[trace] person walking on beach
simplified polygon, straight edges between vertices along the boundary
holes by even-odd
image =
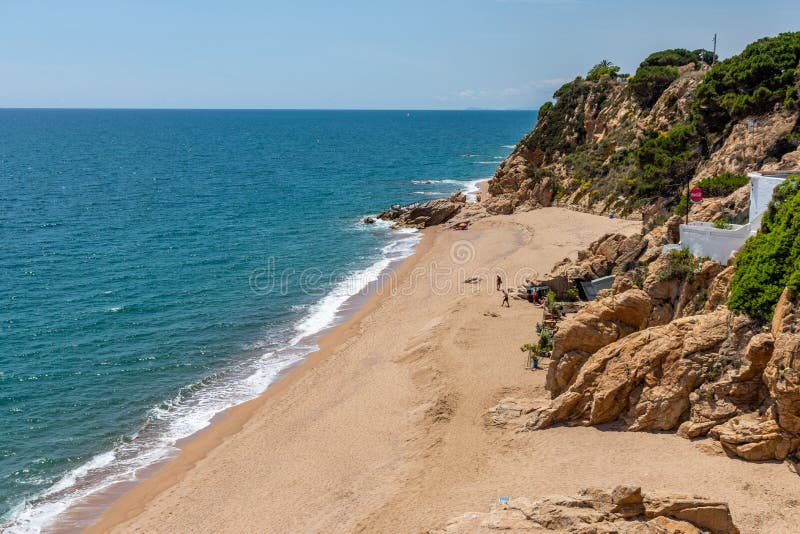
[[[499,274],[498,274],[496,278],[496,285],[497,291],[500,291],[501,289],[502,280]]]
[[[504,305],[510,308],[509,300],[509,296],[506,290],[502,290],[503,296],[503,300],[501,304],[501,308]]]

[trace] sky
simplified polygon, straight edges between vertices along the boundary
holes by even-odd
[[[692,0],[448,0],[358,1],[284,0],[172,1],[168,0],[92,1],[0,0],[0,107],[386,109],[538,108],[563,83],[587,72],[598,60],[609,59],[631,74],[648,53],[667,48],[712,48],[713,33],[718,33],[718,53],[725,59],[758,38],[800,29],[800,3],[796,0]]]

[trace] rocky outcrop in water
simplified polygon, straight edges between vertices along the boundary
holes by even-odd
[[[396,227],[404,227],[423,228],[444,223],[456,216],[465,206],[466,198],[463,194],[457,193],[449,198],[443,199],[437,199],[422,203],[418,203],[406,206],[395,206],[379,214],[378,218],[383,220],[394,221]]]
[[[554,496],[534,501],[524,498],[515,498],[504,504],[494,505],[488,513],[472,512],[450,520],[444,530],[430,530],[429,534],[461,534],[499,531],[522,532],[537,532],[647,534],[698,534],[702,533],[723,534],[739,534],[727,504],[698,497],[682,495],[659,496],[643,495],[640,487],[633,486],[619,486],[610,491],[592,488],[582,489],[575,497]]]

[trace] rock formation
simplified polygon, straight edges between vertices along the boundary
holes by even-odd
[[[572,497],[554,496],[534,501],[524,498],[516,498],[504,504],[494,505],[489,513],[468,513],[449,521],[443,530],[430,530],[430,534],[467,534],[496,531],[533,532],[648,534],[698,534],[702,533],[723,534],[738,534],[739,530],[734,524],[727,504],[698,497],[675,495],[660,497],[642,494],[641,488],[634,486],[619,486],[610,491],[591,488],[584,489]]]
[[[458,193],[446,199],[437,199],[422,203],[418,203],[405,206],[395,206],[379,214],[377,218],[396,222],[394,227],[406,227],[423,228],[447,222],[462,210],[466,202],[466,198],[462,193]]]
[[[559,423],[593,425],[618,421],[631,431],[675,430],[680,436],[691,439],[707,435],[719,441],[725,452],[751,461],[784,460],[800,447],[800,317],[795,300],[786,289],[776,308],[770,332],[761,331],[751,319],[735,315],[722,305],[734,268],[723,269],[712,262],[704,262],[690,280],[666,283],[664,254],[651,264],[643,289],[622,287],[622,292],[591,303],[563,323],[556,335],[545,386],[555,398],[548,404],[531,410],[526,427],[533,430]],[[699,291],[707,291],[708,301],[683,315],[679,312],[689,310],[689,300]],[[676,309],[667,314],[657,311],[673,304],[677,303]]]
[[[749,339],[752,329],[750,320],[734,316],[724,309],[709,314],[683,318],[662,326],[645,329],[606,346],[590,356],[577,373],[570,386],[546,407],[532,413],[528,426],[532,429],[543,428],[557,422],[570,422],[574,424],[592,425],[623,420],[630,431],[676,429],[688,416],[691,405],[690,394],[723,370],[719,367],[729,360],[733,361]]]

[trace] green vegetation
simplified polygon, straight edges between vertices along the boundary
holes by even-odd
[[[590,92],[592,84],[585,83],[583,79],[579,77],[564,85],[555,92],[556,103],[546,108],[543,116],[540,108],[539,121],[533,132],[522,141],[529,148],[540,150],[546,155],[550,155],[556,152],[568,152],[584,142],[586,134],[583,123],[584,116],[581,104]],[[601,89],[609,82],[604,79],[596,84]]]
[[[571,301],[574,302],[579,300],[579,292],[577,287],[573,286],[568,289],[566,293],[567,298]]]
[[[666,267],[657,273],[657,279],[661,281],[681,278],[685,278],[691,283],[695,274],[702,264],[704,258],[698,258],[694,256],[687,249],[679,249],[670,251],[669,261]]]
[[[669,49],[650,54],[640,65],[635,74],[629,81],[629,89],[634,98],[645,108],[651,107],[660,97],[669,85],[679,77],[679,67],[693,63],[697,66],[702,62],[712,63],[713,54],[706,50]]]
[[[629,81],[628,86],[633,96],[643,107],[648,108],[652,106],[659,98],[671,83],[679,77],[679,72],[677,68],[670,66],[642,66],[637,69],[635,74]]]
[[[537,323],[536,328],[539,339],[537,343],[526,343],[519,348],[523,352],[528,352],[530,355],[532,360],[538,360],[540,356],[548,355],[553,350],[553,332],[542,323]]]
[[[731,292],[728,307],[735,312],[744,313],[753,318],[765,322],[771,320],[774,308],[783,290],[787,287],[796,295],[800,289],[800,176],[793,175],[775,189],[772,203],[763,217],[761,231],[747,241],[736,258],[736,271],[731,284]]]
[[[722,216],[715,220],[714,220],[712,224],[714,228],[727,230],[733,228],[729,220],[726,216]]]
[[[557,301],[557,297],[554,291],[552,289],[547,292],[546,296],[547,300],[547,305],[548,309],[553,316],[557,318],[561,316],[562,310],[562,305]]]
[[[680,200],[676,206],[674,210],[674,214],[680,216],[685,216],[687,213],[689,205],[689,201],[687,195],[682,195]]]
[[[539,334],[539,345],[540,349],[544,352],[550,352],[553,347],[553,340],[554,334],[545,324],[541,323],[537,323],[536,328],[537,334]]]
[[[538,120],[541,120],[547,117],[553,106],[553,102],[549,101],[547,101],[539,108],[538,113]]]
[[[615,66],[611,61],[604,59],[593,67],[592,68],[587,75],[586,79],[592,81],[596,81],[602,78],[614,78],[618,75],[620,68],[619,66]]]
[[[673,196],[693,174],[695,168],[700,160],[701,154],[698,136],[694,126],[687,124],[678,124],[665,133],[653,133],[635,152],[641,173],[635,185],[635,194],[641,198],[650,198],[658,195]]]
[[[729,195],[738,189],[748,184],[750,179],[745,175],[728,172],[725,172],[716,176],[704,179],[697,183],[697,186],[703,190],[704,196],[711,197],[719,197]]]
[[[545,177],[541,169],[556,161],[565,162],[570,183],[554,181],[554,195],[558,200],[567,197],[590,206],[601,202],[604,210],[612,210],[623,215],[661,196],[679,202],[674,212],[685,215],[689,202],[681,199],[687,182],[713,147],[718,145],[730,124],[748,114],[781,107],[797,107],[800,100],[800,35],[798,31],[760,40],[750,45],[740,54],[712,67],[698,87],[692,108],[686,109],[692,95],[663,97],[664,91],[692,64],[698,69],[705,63],[713,63],[713,54],[706,50],[671,49],[653,53],[644,60],[626,86],[618,82],[620,69],[607,59],[594,66],[585,78],[579,77],[556,90],[553,101],[541,105],[537,127],[520,143],[536,166],[525,171],[536,184]],[[598,135],[596,129],[607,117],[623,110],[627,94],[645,109],[651,107],[661,98],[665,106],[663,115],[672,121],[666,131],[649,130],[639,137],[637,123],[643,116],[634,110],[616,115],[614,125]],[[745,176],[725,173],[699,183],[707,197],[727,195],[747,183]],[[800,146],[800,131],[796,129],[773,147],[767,157],[767,161],[778,161],[785,154]]]
[[[753,114],[763,113],[780,104],[787,108],[796,108],[800,99],[797,86],[798,67],[800,63],[800,32],[782,33],[774,38],[763,38],[747,46],[742,53],[725,60],[712,67],[698,87],[696,109],[706,129],[711,133],[723,131],[731,122]]]
[[[640,67],[665,66],[671,66],[676,67],[686,65],[694,62],[697,64],[702,62],[708,64],[713,63],[713,52],[702,49],[692,51],[680,49],[671,49],[665,50],[651,54],[640,64]]]

